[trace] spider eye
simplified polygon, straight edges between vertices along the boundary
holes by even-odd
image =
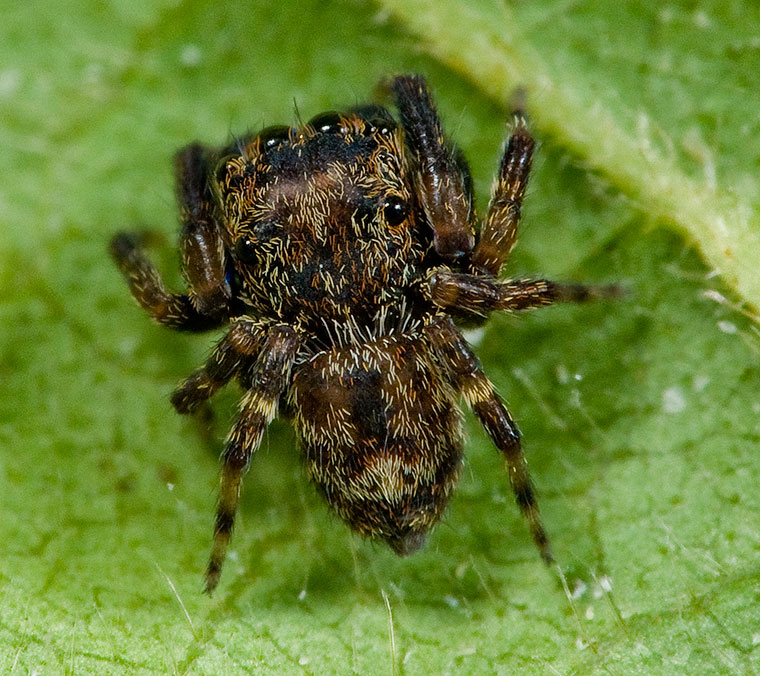
[[[262,150],[269,150],[289,141],[290,133],[290,128],[286,126],[274,126],[263,129],[257,136]]]
[[[344,133],[346,129],[342,121],[341,114],[335,111],[328,111],[319,114],[310,120],[308,124],[318,132],[323,134],[340,133]]]
[[[400,224],[407,218],[409,211],[407,203],[399,197],[393,196],[389,196],[386,200],[383,209],[383,213],[386,223],[391,226],[395,226]]]
[[[244,263],[250,263],[255,260],[257,247],[256,243],[244,236],[238,239],[235,243],[235,253],[238,260]]]
[[[374,116],[365,122],[365,127],[369,133],[375,133],[386,137],[390,135],[396,127],[396,123],[391,119],[379,116]]]
[[[223,186],[229,174],[233,172],[235,168],[232,162],[235,157],[231,155],[228,155],[219,161],[216,167],[214,176],[218,185]]]

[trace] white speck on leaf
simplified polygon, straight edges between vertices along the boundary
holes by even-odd
[[[669,414],[675,414],[683,412],[686,407],[686,400],[682,391],[677,385],[664,390],[662,397],[662,411]]]
[[[588,643],[585,641],[580,637],[578,637],[577,639],[576,637],[575,645],[576,649],[580,650],[584,650],[588,647]]]
[[[612,588],[611,578],[605,575],[598,578],[594,578],[595,583],[593,588],[592,595],[594,599],[598,599],[602,597],[605,593],[611,593]]]
[[[134,355],[136,351],[138,346],[138,341],[134,338],[130,337],[126,337],[119,340],[117,344],[117,348],[119,352],[122,356],[127,357]]]
[[[183,66],[194,67],[200,64],[202,57],[202,50],[196,45],[190,44],[183,47],[180,53],[180,60]]]
[[[91,86],[101,84],[103,80],[104,69],[102,64],[98,63],[91,63],[85,67],[83,79],[86,85]]]
[[[21,73],[19,69],[11,68],[0,72],[0,97],[5,98],[11,97],[20,88],[21,80]]]
[[[580,598],[587,590],[587,585],[581,580],[576,580],[573,590],[571,595],[572,599],[576,600]]]
[[[709,27],[711,22],[707,14],[703,10],[699,10],[694,13],[693,18],[694,24],[699,28],[704,29]]]
[[[707,299],[711,300],[719,304],[727,304],[728,300],[719,292],[712,289],[707,289],[702,292],[702,296]]]
[[[738,332],[737,326],[731,322],[722,320],[716,323],[720,331],[727,334],[732,335]]]

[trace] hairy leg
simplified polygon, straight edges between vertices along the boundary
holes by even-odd
[[[220,230],[214,215],[213,198],[209,185],[209,177],[216,159],[216,153],[199,144],[191,144],[177,153],[175,157],[175,174],[182,226],[180,241],[184,275],[187,280],[193,304],[201,314],[216,317],[227,316],[231,293],[225,278],[225,249]]]
[[[417,165],[417,180],[423,210],[433,230],[435,250],[443,258],[451,262],[470,255],[474,243],[472,187],[468,169],[464,160],[452,144],[445,139],[437,112],[424,79],[420,76],[404,75],[393,80],[390,87],[396,101],[407,142],[416,157]]]
[[[225,250],[220,231],[214,215],[213,201],[208,182],[215,156],[214,152],[198,144],[192,144],[175,155],[175,174],[182,225],[181,237],[182,269],[188,284],[188,292],[184,294],[174,293],[167,290],[160,275],[145,253],[147,233],[118,233],[111,239],[110,252],[128,283],[131,292],[142,307],[158,322],[178,330],[201,331],[222,325],[229,316],[231,292],[225,278]]]
[[[522,204],[530,172],[535,143],[527,128],[524,118],[521,113],[516,113],[514,129],[506,145],[502,159],[497,180],[493,187],[488,213],[479,235],[472,258],[472,270],[477,273],[498,276],[504,263],[515,244],[520,220]]]
[[[594,300],[619,297],[623,292],[619,286],[563,284],[546,280],[524,280],[504,281],[484,276],[462,274],[440,269],[430,277],[429,288],[430,299],[439,307],[449,310],[455,310],[482,317],[486,316],[493,311],[513,311],[545,306],[557,302],[584,302]]]
[[[218,583],[222,566],[230,539],[239,500],[242,479],[253,455],[259,446],[265,429],[277,413],[279,399],[286,385],[299,342],[296,332],[288,325],[278,325],[271,328],[250,374],[250,388],[243,397],[238,418],[228,437],[226,446],[222,456],[222,465],[218,504],[214,532],[214,542],[206,574],[205,592],[212,593]]]
[[[533,539],[545,563],[551,563],[553,559],[547,535],[542,524],[536,498],[521,445],[520,434],[505,405],[482,370],[479,362],[469,345],[449,318],[441,317],[434,321],[427,329],[433,349],[452,375],[462,395],[478,417],[494,443],[504,456],[512,489],[519,507],[528,522]]]
[[[148,236],[146,232],[134,233],[121,232],[116,234],[110,242],[110,253],[127,282],[131,293],[141,306],[154,320],[173,329],[191,331],[203,331],[220,326],[223,322],[223,318],[202,313],[194,305],[188,295],[170,292],[166,288],[160,274],[148,258],[144,248]]]
[[[229,331],[216,346],[211,355],[203,366],[195,371],[178,386],[171,396],[171,401],[178,413],[187,414],[196,411],[201,404],[209,399],[232,378],[236,375],[242,380],[247,377],[248,372],[261,349],[266,336],[265,330],[260,323],[247,318],[241,318],[232,323]]]

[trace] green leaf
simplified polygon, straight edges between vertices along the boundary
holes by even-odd
[[[0,672],[12,674],[554,674],[758,674],[760,670],[760,552],[758,331],[739,303],[759,304],[756,279],[759,130],[755,104],[758,11],[741,3],[520,3],[392,2],[206,3],[30,0],[4,9],[0,40],[0,544]],[[303,475],[288,425],[273,424],[247,478],[233,552],[213,601],[200,594],[210,541],[218,454],[239,393],[232,388],[216,398],[216,430],[210,439],[171,410],[167,394],[204,358],[217,336],[182,336],[151,324],[130,299],[105,250],[110,234],[125,227],[154,227],[166,233],[167,246],[155,256],[177,284],[171,155],[192,139],[221,144],[232,132],[287,121],[368,99],[380,77],[405,70],[425,73],[434,88],[446,127],[470,158],[481,207],[498,161],[510,91],[525,85],[536,135],[542,141],[527,200],[521,239],[508,273],[623,283],[631,290],[622,302],[546,309],[520,318],[495,317],[476,350],[518,419],[561,572],[543,568],[511,498],[498,456],[473,420],[462,483],[445,519],[422,552],[406,560],[354,536],[326,510]]]

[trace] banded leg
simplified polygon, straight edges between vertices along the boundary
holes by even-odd
[[[493,311],[515,311],[544,306],[557,302],[584,302],[594,300],[619,297],[622,292],[619,286],[563,284],[546,280],[526,280],[504,281],[490,277],[462,274],[442,269],[437,271],[430,277],[429,288],[430,299],[439,307],[450,310],[456,310],[484,317]]]
[[[449,318],[441,317],[433,322],[427,329],[433,349],[452,374],[462,395],[472,408],[494,443],[504,456],[512,490],[519,508],[528,521],[530,532],[543,560],[548,564],[554,562],[548,538],[541,521],[537,502],[520,441],[520,434],[505,405],[482,370],[479,361],[469,345]]]
[[[213,208],[214,200],[210,189],[208,179],[217,155],[199,144],[191,144],[177,153],[175,157],[175,174],[182,226],[181,245],[183,273],[188,283],[192,303],[201,314],[213,317],[227,317],[231,292],[226,280],[225,259],[225,249],[220,230],[214,217]]]
[[[215,524],[213,546],[205,577],[205,591],[210,594],[217,586],[233,527],[240,494],[242,478],[250,463],[252,456],[259,446],[265,429],[276,416],[279,398],[286,386],[299,343],[297,335],[293,329],[286,325],[277,325],[270,330],[251,373],[250,387],[241,401],[239,416],[229,436],[223,453],[219,495]]]
[[[435,251],[447,261],[454,261],[470,254],[474,243],[472,182],[466,162],[454,146],[445,139],[437,112],[424,79],[420,76],[404,75],[394,79],[390,86],[398,108],[402,126],[406,134],[408,144],[416,156],[418,167],[417,179],[423,210],[433,230]]]
[[[516,242],[523,201],[531,167],[535,143],[527,128],[523,115],[518,111],[514,129],[507,143],[502,159],[497,180],[493,187],[488,213],[479,235],[472,259],[472,270],[477,273],[498,276],[504,263]]]
[[[147,257],[144,248],[148,233],[129,233],[123,232],[115,234],[110,243],[110,253],[127,282],[131,293],[141,306],[154,320],[173,329],[191,331],[203,331],[220,326],[224,322],[222,317],[205,314],[196,308],[188,295],[168,292],[159,273]]]
[[[266,334],[261,325],[245,317],[233,322],[229,331],[216,346],[210,357],[203,366],[195,371],[178,386],[171,396],[171,401],[178,413],[185,414],[194,412],[200,404],[209,399],[231,379],[236,375],[241,379],[245,377],[262,347]]]

